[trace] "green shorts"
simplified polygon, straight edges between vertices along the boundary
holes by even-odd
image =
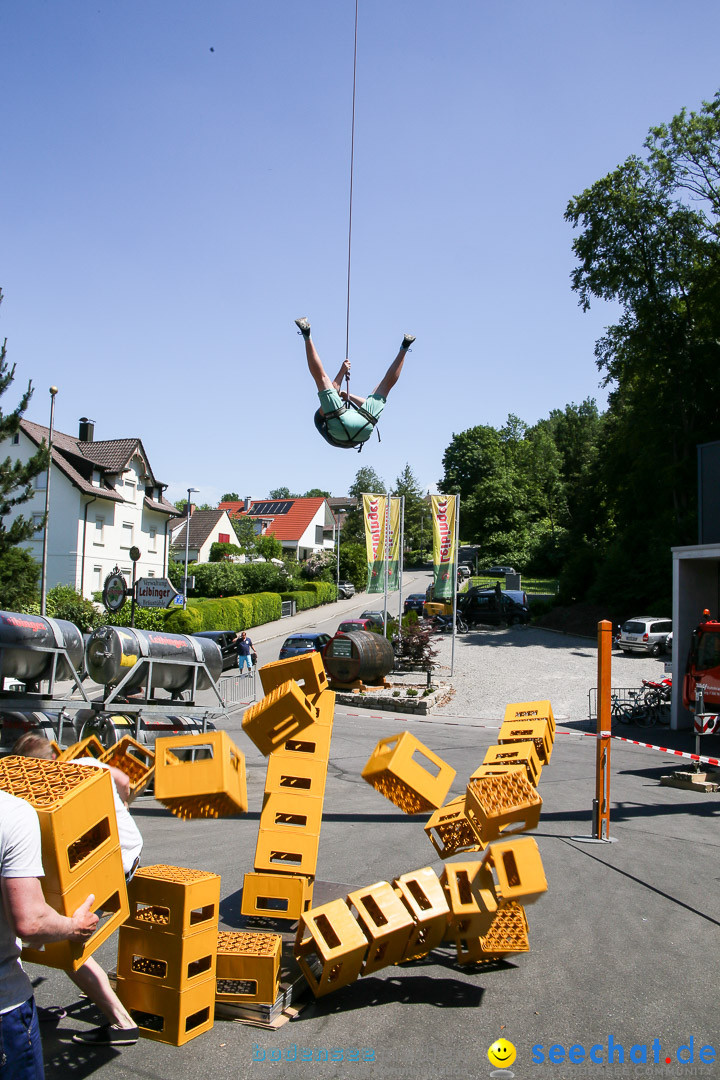
[[[328,431],[335,438],[342,441],[349,441],[356,445],[369,439],[375,427],[352,406],[343,412],[342,416],[328,420]],[[340,395],[335,389],[318,391],[322,413],[327,414],[343,406],[344,402]],[[363,407],[369,414],[377,419],[381,415],[386,402],[385,398],[376,394],[372,394],[365,399]]]

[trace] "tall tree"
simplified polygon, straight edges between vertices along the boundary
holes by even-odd
[[[273,489],[269,492],[268,498],[272,500],[293,499],[301,497],[294,493],[291,493],[289,488],[285,486],[286,487],[280,487]]]
[[[40,448],[25,462],[14,460],[9,456],[0,462],[0,556],[16,545],[29,540],[37,529],[32,519],[17,515],[10,524],[6,526],[6,519],[14,508],[27,502],[33,495],[32,480],[48,466],[48,451],[44,441]],[[19,432],[21,420],[29,404],[33,391],[32,383],[28,380],[28,385],[19,402],[12,411],[4,413],[0,410],[0,442],[5,442]],[[7,359],[7,339],[4,339],[0,350],[0,397],[8,390],[14,380],[16,365],[10,365]],[[0,290],[0,304],[3,294]]]
[[[237,492],[230,492],[223,494],[220,501],[223,502],[237,502],[241,501],[239,496]]]
[[[372,467],[361,467],[357,472],[354,480],[347,491],[349,495],[358,499],[358,508],[348,512],[345,518],[341,535],[341,543],[365,543],[364,524],[362,508],[362,493],[384,493],[386,489],[385,484]]]
[[[319,488],[311,488],[310,490],[306,491],[303,497],[318,497],[331,498],[331,492]]]
[[[429,546],[431,534],[429,520],[429,513],[424,499],[423,490],[408,463],[396,479],[392,494],[405,498],[404,511],[404,541],[406,549],[419,549],[426,538]],[[428,522],[423,521],[427,512]],[[427,524],[427,533],[424,532]]]
[[[605,558],[613,580],[637,600],[669,596],[670,564],[668,547],[696,540],[696,445],[720,437],[720,244],[718,237],[717,177],[720,173],[720,120],[717,95],[713,104],[704,104],[702,115],[681,113],[669,124],[652,129],[646,142],[647,158],[632,157],[570,202],[565,217],[580,231],[572,246],[579,260],[571,281],[584,310],[596,299],[613,300],[621,304],[621,317],[596,344],[597,363],[611,389],[602,463],[608,499],[606,533],[610,537]],[[633,549],[640,520],[646,535],[658,540],[640,586],[626,556]],[[600,573],[598,588],[605,588],[609,575]],[[706,201],[689,205],[688,194]]]

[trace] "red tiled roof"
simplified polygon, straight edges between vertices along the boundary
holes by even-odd
[[[273,515],[265,512],[257,514],[253,512],[253,507],[267,504],[270,500],[252,500],[249,512],[245,515],[244,502],[220,502],[218,509],[227,510],[231,518],[239,519],[245,516],[271,522],[264,535],[274,536],[281,541],[298,541],[311,523],[318,511],[326,501],[323,496],[281,501],[292,503],[286,514]]]

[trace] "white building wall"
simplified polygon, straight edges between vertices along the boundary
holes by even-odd
[[[140,479],[145,470],[139,461],[133,460],[126,472],[119,478],[114,489],[125,498],[123,503],[93,497],[78,490],[56,464],[51,466],[47,570],[47,589],[59,584],[71,585],[88,598],[103,585],[105,578],[117,564],[131,581],[132,566],[128,551],[132,545],[139,546],[142,555],[137,565],[137,576],[164,577],[165,529],[167,515],[144,509],[145,483]],[[45,472],[36,478],[33,497],[9,518],[19,515],[42,518],[45,508]],[[2,449],[13,458],[26,462],[37,449],[35,444],[21,431],[18,444],[6,443]],[[42,532],[25,545],[38,563],[42,562]]]

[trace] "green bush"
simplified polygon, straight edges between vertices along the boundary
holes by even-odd
[[[69,621],[75,624],[80,631],[84,633],[89,632],[106,621],[105,615],[97,610],[91,601],[87,600],[71,586],[63,585],[57,585],[48,592],[46,598],[46,613],[49,617]]]
[[[307,582],[300,587],[302,591],[314,592],[317,598],[317,604],[331,602],[337,599],[337,586],[333,583],[319,580],[317,581]]]
[[[203,629],[202,617],[196,608],[189,607],[185,609],[179,608],[172,611],[166,616],[165,621],[164,629],[172,633],[193,634]]]
[[[253,625],[258,625],[279,619],[281,616],[281,601],[280,594],[268,592],[252,593],[253,611]]]
[[[243,553],[242,549],[237,545],[225,542],[214,542],[211,546],[209,557],[209,563],[221,562],[229,556],[237,556]]]
[[[135,627],[144,630],[164,630],[168,612],[166,608],[141,608],[136,605],[135,612]],[[117,613],[107,613],[104,619],[108,624],[120,627],[131,627],[131,603],[127,601]]]
[[[296,607],[296,611],[303,611],[314,607],[318,605],[318,600],[314,591],[299,590],[295,591],[283,592],[279,594],[282,601],[295,601]]]

